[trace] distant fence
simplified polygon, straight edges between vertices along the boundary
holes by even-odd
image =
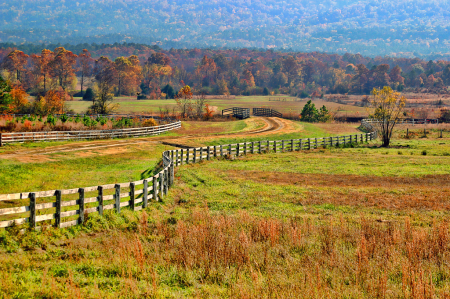
[[[429,124],[439,124],[439,119],[401,119],[397,120],[396,124],[408,124],[412,125]],[[375,127],[371,124],[378,123],[379,123],[379,121],[371,119],[365,119],[361,120],[361,125],[368,130],[373,130],[374,128]]]
[[[65,131],[56,131],[26,132],[4,133],[0,133],[0,146],[10,143],[37,142],[40,141],[66,141],[71,140],[94,139],[119,138],[158,135],[164,132],[181,128],[181,121],[177,121],[163,125],[150,127],[117,129],[105,130]]]
[[[277,117],[282,118],[283,116],[284,115],[275,110],[267,108],[253,108],[253,114],[254,116],[273,117]]]
[[[144,119],[156,119],[156,120],[172,122],[174,120],[166,117],[162,118],[159,116],[144,115],[124,114],[52,114],[52,116],[54,116],[61,117],[59,116],[65,115],[69,117],[75,117],[77,116],[82,117],[86,116],[93,117],[104,117],[109,119],[116,118],[131,118],[129,119],[137,118],[141,120]],[[33,115],[31,114],[0,114],[0,117],[10,116],[18,118],[24,116],[29,117]]]
[[[28,225],[35,230],[46,226],[52,226],[62,228],[84,223],[89,213],[98,213],[102,215],[105,210],[114,210],[119,214],[122,208],[127,207],[135,211],[145,208],[151,200],[156,201],[162,200],[167,193],[169,188],[174,182],[174,167],[185,164],[194,163],[218,157],[227,157],[270,152],[289,152],[313,149],[321,147],[336,146],[352,143],[363,143],[377,138],[377,132],[333,137],[248,142],[183,149],[170,150],[163,153],[163,169],[153,176],[142,180],[118,184],[112,184],[63,190],[42,191],[0,195],[0,205],[14,205],[10,207],[0,209],[0,228],[4,228],[16,226],[20,229],[25,229]]]
[[[250,117],[250,110],[249,108],[233,107],[231,108],[229,108],[222,110],[222,115],[228,115],[232,114],[233,116],[234,117],[240,119],[245,119]]]

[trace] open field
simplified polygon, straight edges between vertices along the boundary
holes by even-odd
[[[0,232],[0,292],[4,298],[450,298],[450,234],[448,221],[450,206],[450,132],[446,131],[443,138],[438,138],[438,127],[427,126],[428,137],[421,136],[422,127],[415,127],[410,139],[405,138],[405,128],[400,128],[390,149],[378,148],[375,142],[354,147],[322,149],[290,153],[255,154],[230,160],[216,160],[181,166],[176,169],[175,185],[164,202],[153,203],[143,212],[106,213],[104,217],[90,214],[83,226],[18,235],[14,228]],[[175,136],[130,139],[121,147],[66,151],[72,144],[36,146],[20,145],[5,149],[0,155],[10,155],[1,161],[18,180],[18,185],[33,184],[44,181],[53,189],[57,180],[64,186],[95,185],[88,182],[137,179],[144,173],[151,173],[165,148],[160,142],[167,141],[194,144],[221,144],[243,139],[250,140],[329,136],[357,132],[356,124],[309,124],[285,121],[279,130],[246,135],[267,125],[254,118],[245,121],[225,123],[221,127],[214,123],[189,123]],[[40,159],[35,161],[20,161],[26,155]],[[90,144],[109,145],[112,141],[96,141]],[[48,179],[49,169],[55,169],[56,176]],[[202,134],[201,125],[207,125],[207,134]],[[89,144],[76,142],[76,146]]]
[[[303,99],[300,101],[293,101],[298,99],[293,97],[285,96],[237,96],[233,99],[211,99],[206,101],[220,112],[223,109],[231,107],[266,108],[270,108],[278,111],[282,113],[300,113],[303,107],[309,99]],[[121,112],[126,113],[158,113],[160,108],[168,108],[171,112],[176,106],[176,100],[138,100],[128,97],[119,97],[114,99],[120,106]],[[325,101],[318,99],[313,100],[317,108],[324,105],[331,111],[335,111],[342,115],[349,114],[353,115],[358,113],[365,116],[366,112],[365,108]],[[67,102],[67,107],[78,113],[85,112],[92,102],[87,101],[77,100],[75,101]],[[286,101],[269,101],[269,99],[286,99]]]

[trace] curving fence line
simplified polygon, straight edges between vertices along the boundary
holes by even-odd
[[[377,132],[332,137],[249,142],[173,150],[165,151],[162,158],[162,170],[153,176],[139,181],[63,190],[42,191],[0,195],[0,206],[10,206],[0,209],[0,228],[19,226],[24,229],[28,223],[30,228],[37,229],[47,226],[53,226],[62,228],[84,223],[90,213],[98,213],[102,215],[105,210],[114,210],[118,213],[125,207],[130,207],[131,210],[137,211],[147,207],[150,201],[161,201],[167,193],[169,188],[174,182],[174,168],[181,165],[199,162],[219,157],[228,157],[259,153],[278,152],[288,152],[313,149],[321,147],[336,146],[348,144],[368,142],[377,138]]]
[[[171,123],[158,126],[137,128],[112,129],[110,130],[61,131],[24,132],[6,133],[0,133],[0,146],[10,143],[37,142],[40,141],[61,141],[89,139],[121,138],[126,137],[133,137],[158,135],[164,132],[181,128],[181,121],[176,121]]]
[[[427,124],[439,124],[439,119],[400,119],[395,123],[398,124],[408,124],[412,125]],[[376,123],[380,123],[380,121],[372,119],[365,119],[361,120],[361,126],[368,130],[373,130],[375,129],[373,125],[372,124]]]

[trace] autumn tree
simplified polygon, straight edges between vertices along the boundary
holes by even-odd
[[[103,56],[95,61],[94,74],[97,85],[97,91],[94,99],[94,103],[90,108],[93,113],[103,114],[107,114],[112,112],[118,108],[117,104],[113,104],[113,96],[112,91],[117,82],[117,72],[114,63],[108,58]]]
[[[118,95],[121,95],[126,89],[128,94],[130,94],[137,91],[137,86],[138,86],[141,73],[142,69],[141,69],[138,56],[133,55],[129,57],[119,57],[115,59],[114,63],[116,71],[118,78],[117,83],[118,81]]]
[[[77,67],[79,71],[80,77],[80,92],[82,97],[83,95],[83,88],[86,82],[86,80],[90,78],[92,74],[93,68],[94,59],[91,57],[91,53],[88,50],[84,49],[83,50],[78,56],[77,63]]]
[[[54,49],[54,59],[50,63],[50,72],[53,77],[57,78],[60,87],[61,87],[65,90],[71,83],[74,78],[75,74],[75,68],[77,56],[73,52],[69,51],[62,47]]]
[[[383,142],[383,147],[388,147],[391,139],[394,127],[402,115],[405,107],[406,99],[398,92],[393,91],[391,87],[386,86],[381,89],[374,88],[372,92],[372,96],[369,100],[371,109],[373,107],[373,112],[368,116],[374,121],[372,124],[382,138]]]
[[[201,80],[201,85],[209,86],[215,83],[215,81],[217,74],[217,66],[215,62],[212,58],[209,58],[205,55],[200,62],[195,72],[196,76]]]
[[[192,107],[192,102],[193,94],[191,90],[190,86],[186,85],[187,86],[182,87],[179,91],[175,97],[180,113],[183,118],[188,117],[191,113],[193,108]]]
[[[163,84],[164,78],[171,76],[173,71],[170,65],[171,59],[162,53],[153,53],[148,59],[143,68],[142,72],[144,81],[143,84],[146,89],[150,92],[153,92]],[[186,71],[184,74],[179,74],[186,76]]]
[[[15,85],[14,87],[13,85],[10,92],[12,101],[11,100],[10,111],[12,113],[26,113],[28,101],[28,96],[29,96],[23,88],[23,87],[19,85]]]
[[[2,66],[5,69],[11,74],[15,74],[15,80],[19,82],[21,81],[21,74],[24,72],[26,64],[28,63],[28,58],[29,56],[23,52],[18,50],[14,50],[7,56],[3,59]]]
[[[283,68],[283,72],[287,75],[288,81],[288,85],[290,86],[294,81],[296,79],[301,75],[301,70],[296,60],[293,56],[289,56],[283,60],[282,64]]]

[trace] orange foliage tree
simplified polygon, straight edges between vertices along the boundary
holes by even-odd
[[[91,54],[88,50],[84,49],[83,49],[82,53],[78,55],[78,60],[77,58],[78,64],[78,68],[80,76],[81,74],[80,78],[81,94],[83,94],[83,87],[87,78],[91,76],[92,74],[94,60],[91,56]]]
[[[182,87],[179,91],[175,98],[182,117],[188,117],[192,112],[192,102],[193,94],[191,90],[190,86],[186,85],[186,86]]]
[[[140,64],[139,59],[135,54],[127,58],[125,57],[120,57],[116,58],[114,62],[118,77],[118,96],[124,93],[131,94],[137,91],[142,70]]]
[[[54,59],[50,62],[51,72],[52,76],[58,79],[59,86],[65,90],[72,81],[75,75],[75,71],[74,67],[76,62],[77,55],[69,51],[62,47],[54,49]]]
[[[27,64],[29,56],[23,52],[18,50],[13,50],[8,56],[4,58],[2,65],[4,69],[8,70],[11,73],[15,73],[16,77],[15,79],[20,82],[21,80],[21,74],[25,69],[25,65]]]

